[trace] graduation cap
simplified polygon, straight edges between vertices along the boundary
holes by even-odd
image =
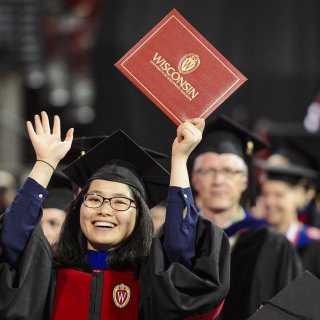
[[[232,153],[238,155],[243,158],[245,158],[269,146],[268,142],[264,140],[254,133],[224,114],[220,114],[219,116],[209,119],[206,123],[203,135],[203,139],[198,148],[198,152],[205,152],[210,151],[218,153]]]
[[[75,137],[72,142],[72,148],[76,149],[80,151],[81,155],[87,152],[88,151],[100,142],[104,140],[104,139],[108,137],[107,135],[103,135],[101,136],[89,136]]]
[[[271,151],[271,155],[277,154],[282,156],[287,159],[289,163],[297,164],[309,169],[320,172],[320,150],[319,146],[320,142],[320,135],[311,133],[305,130],[302,124],[298,123],[284,123],[270,122],[267,126],[267,135],[272,146]],[[314,177],[310,177],[309,182],[311,185],[315,185],[319,190],[319,178],[316,174]]]
[[[298,123],[293,123],[269,122],[267,125],[267,135],[271,145],[271,153],[280,152],[286,152],[285,156],[293,163],[299,164],[316,170],[320,170],[320,135],[311,133],[304,129],[303,125]]]
[[[80,150],[81,155],[82,155],[91,149],[99,143],[110,136],[106,135],[102,135],[100,136],[88,136],[78,137],[74,138],[72,144],[72,148],[79,150]],[[161,159],[162,158],[168,158],[168,155],[145,147],[142,147],[150,156]]]
[[[71,163],[70,165],[63,169],[64,173],[81,188],[89,181],[95,179],[101,179],[123,183],[127,184],[137,189],[145,198],[149,206],[152,207],[161,201],[167,198],[170,175],[148,152],[136,143],[122,130],[118,130],[97,144],[83,155]]]
[[[286,163],[280,164],[276,164],[271,162],[267,160],[255,159],[254,161],[255,165],[263,169],[267,179],[270,180],[282,181],[292,185],[297,185],[299,184],[306,187],[308,186],[309,181],[314,180],[318,178],[318,172],[303,166],[291,163],[285,164]]]
[[[249,188],[250,204],[255,205],[255,190],[254,186],[255,182],[253,172],[253,167],[252,163],[253,155],[257,152],[270,146],[269,144],[257,135],[224,114],[219,115],[210,119],[206,123],[202,140],[198,146],[195,149],[191,158],[191,162],[199,155],[206,152],[213,152],[221,154],[224,153],[231,153],[240,156],[247,163],[249,172]]]
[[[47,188],[48,192],[48,196],[46,198],[43,202],[42,207],[45,208],[54,208],[58,209],[65,210],[70,202],[75,198],[75,192],[73,184],[69,177],[64,174],[63,172],[55,171],[49,183]]]
[[[319,319],[320,311],[320,279],[313,275],[313,274],[306,270],[299,276],[277,294],[272,298],[263,303],[259,310],[246,320],[261,320],[280,319],[284,320],[311,319]]]

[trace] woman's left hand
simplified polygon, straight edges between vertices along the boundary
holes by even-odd
[[[186,160],[191,153],[194,149],[200,142],[202,138],[202,133],[204,129],[205,125],[205,120],[201,118],[196,118],[192,119],[188,119],[181,123],[177,129],[177,136],[174,141],[172,147],[172,157],[176,157],[183,158]]]

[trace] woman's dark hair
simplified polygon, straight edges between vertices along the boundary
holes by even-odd
[[[128,186],[134,197],[137,207],[137,211],[136,222],[132,234],[122,242],[116,248],[112,250],[107,262],[106,269],[119,270],[133,270],[138,274],[141,267],[149,255],[153,232],[153,224],[149,209],[145,201],[140,192],[133,187]],[[82,190],[71,204],[62,229],[59,243],[54,256],[54,266],[57,268],[71,268],[84,271],[91,272],[92,270],[89,263],[86,259],[87,247],[87,240],[82,231],[80,225],[80,208],[83,202],[83,196],[89,188],[90,184],[89,182]]]

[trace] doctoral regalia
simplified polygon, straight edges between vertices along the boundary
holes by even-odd
[[[139,278],[140,298],[134,301],[139,301],[139,320],[149,320],[214,319],[219,312],[229,288],[229,246],[228,239],[224,232],[209,222],[199,217],[197,224],[196,256],[190,269],[178,263],[168,265],[161,243],[161,232],[154,239],[151,249],[150,257],[143,269]],[[49,320],[53,312],[54,294],[56,287],[56,281],[57,271],[52,268],[52,260],[53,252],[43,233],[42,229],[39,224],[32,233],[16,268],[11,267],[6,261],[5,255],[2,251],[0,267],[0,318],[7,320]],[[99,311],[89,308],[88,315],[84,315],[84,319],[100,319]],[[80,319],[70,309],[66,315],[69,320]],[[90,290],[93,286],[100,287],[99,277],[94,277],[97,281],[90,283]],[[112,292],[107,292],[108,297],[113,297]],[[117,316],[108,318],[108,320],[117,319]],[[92,277],[91,272],[86,275]],[[77,299],[77,292],[73,298]]]

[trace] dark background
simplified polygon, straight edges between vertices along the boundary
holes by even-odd
[[[175,133],[175,126],[136,88],[112,65],[173,8],[177,9],[190,23],[248,78],[247,82],[215,111],[229,114],[249,127],[253,126],[257,118],[270,118],[281,121],[301,121],[305,115],[307,108],[320,88],[320,2],[316,0],[221,0],[199,1],[186,0],[182,1],[146,1],[132,2],[122,0],[110,3],[105,1],[101,3],[100,25],[97,31],[96,41],[93,53],[94,69],[94,77],[97,87],[97,98],[95,104],[98,115],[94,132],[101,134],[121,127],[143,144],[168,152]]]
[[[172,141],[175,135],[176,126],[126,78],[114,67],[114,63],[118,60],[170,11],[175,8],[210,42],[233,64],[247,77],[248,81],[217,109],[213,114],[226,113],[249,128],[254,128],[259,121],[265,119],[288,122],[302,122],[307,113],[308,107],[315,98],[320,87],[320,0],[314,0],[182,0],[174,1],[160,0],[137,0],[97,1],[96,24],[92,31],[93,39],[92,45],[88,58],[88,63],[95,89],[95,94],[92,106],[96,116],[92,123],[79,124],[68,107],[57,109],[47,105],[48,112],[61,114],[63,127],[75,126],[75,136],[110,134],[120,127],[140,144],[163,152],[170,153]],[[43,91],[26,89],[26,118],[44,108],[45,103]]]

